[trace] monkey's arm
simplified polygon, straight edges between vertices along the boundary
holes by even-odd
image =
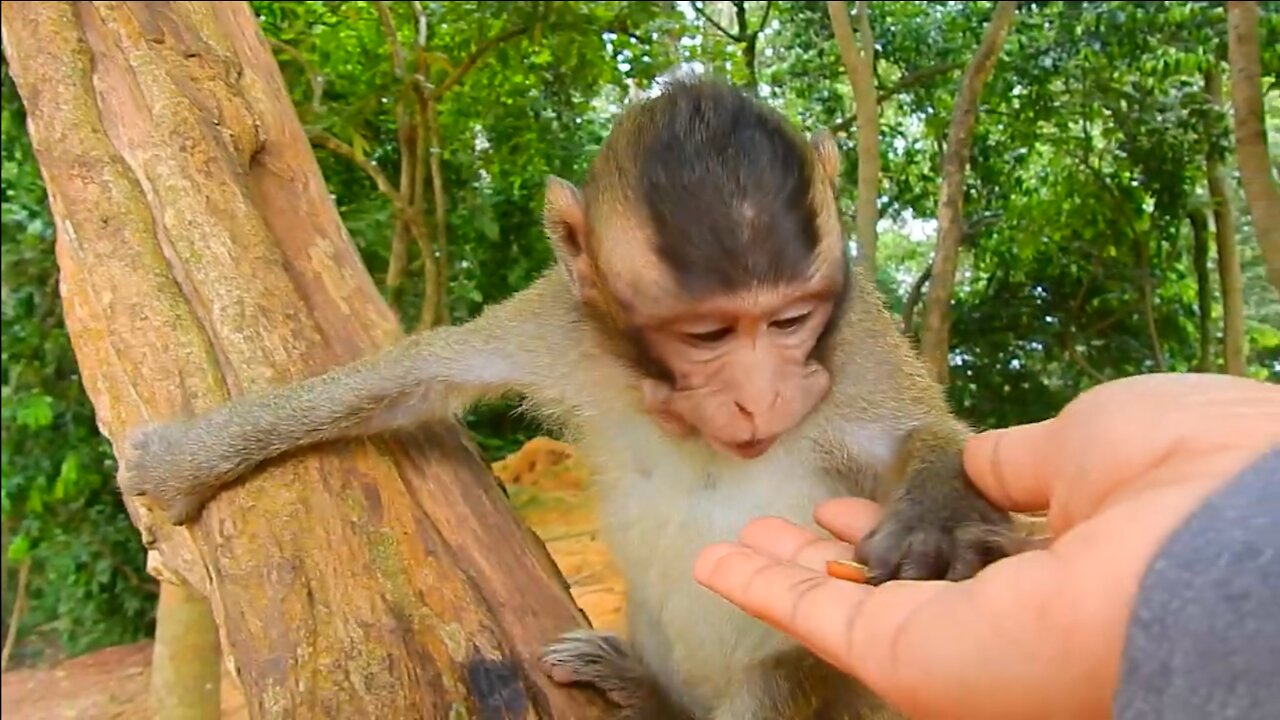
[[[151,496],[175,523],[189,521],[219,489],[267,460],[293,449],[333,440],[366,435],[448,417],[477,402],[511,392],[525,394],[544,408],[571,407],[582,399],[570,396],[575,360],[582,358],[584,329],[575,314],[569,288],[560,274],[552,272],[524,291],[488,309],[466,325],[437,328],[415,335],[374,355],[302,381],[243,396],[206,413],[144,427],[128,436],[122,458],[121,487],[127,494]]]
[[[864,492],[874,490],[887,505],[883,521],[857,545],[858,560],[868,566],[873,584],[893,579],[964,579],[996,560],[1026,547],[1007,512],[993,505],[966,476],[961,456],[971,430],[949,410],[943,389],[930,377],[927,367],[899,332],[876,294],[859,280],[837,348],[835,365],[842,376],[833,384],[833,409],[827,425],[837,472],[878,478],[876,488],[856,488]]]

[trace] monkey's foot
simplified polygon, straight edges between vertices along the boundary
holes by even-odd
[[[877,584],[896,579],[932,580],[941,579],[956,581],[969,578],[991,563],[1029,547],[1027,539],[1017,532],[1008,514],[980,500],[961,503],[943,512],[927,504],[914,501],[909,495],[892,507],[880,523],[857,544],[856,559],[868,567],[868,583]]]
[[[547,646],[540,657],[543,670],[556,682],[562,684],[584,684],[593,686],[603,692],[610,701],[625,708],[633,707],[641,703],[652,681],[646,668],[635,659],[622,639],[610,633],[587,630],[576,630],[565,634]]]

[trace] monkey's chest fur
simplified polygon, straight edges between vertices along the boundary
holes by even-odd
[[[763,456],[747,462],[721,455],[694,441],[679,444],[663,436],[647,419],[631,415],[598,424],[612,429],[610,435],[586,435],[578,443],[592,465],[599,496],[602,535],[627,585],[628,634],[632,645],[654,670],[669,676],[660,678],[693,705],[716,705],[743,681],[749,667],[796,644],[695,582],[691,572],[699,551],[716,542],[734,540],[750,519],[775,515],[813,529],[812,509],[821,502],[850,492],[817,464],[802,434],[780,442]]]

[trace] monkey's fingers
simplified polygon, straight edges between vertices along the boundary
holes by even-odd
[[[826,562],[833,560],[848,560],[854,556],[854,548],[846,543],[825,538],[783,519],[775,517],[766,517],[753,520],[747,524],[738,536],[741,544],[773,559],[795,563],[810,569],[825,572]]]

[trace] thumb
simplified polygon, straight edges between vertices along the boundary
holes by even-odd
[[[963,451],[964,469],[979,491],[999,507],[1016,512],[1037,512],[1048,508],[1055,472],[1061,465],[1055,456],[1061,444],[1061,438],[1056,438],[1058,420],[1050,419],[1036,423],[978,433],[968,438]]]

